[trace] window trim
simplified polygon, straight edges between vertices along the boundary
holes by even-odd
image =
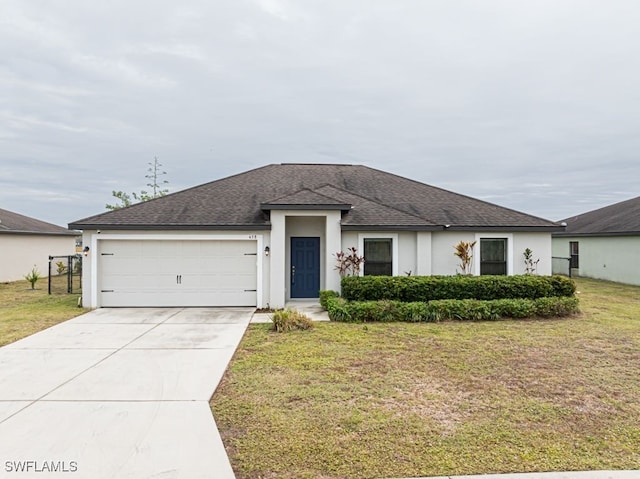
[[[513,256],[513,233],[475,233],[476,248],[474,250],[474,275],[480,276],[481,257],[480,256],[481,252],[480,245],[482,239],[507,239],[506,262],[506,275],[511,277],[514,273]]]
[[[387,233],[360,233],[358,236],[358,254],[364,256],[364,239],[392,239],[392,276],[398,276],[398,253],[399,249],[398,240],[398,234],[394,233],[391,234]],[[359,276],[364,276],[364,265],[360,268]]]
[[[570,269],[579,269],[580,265],[579,259],[580,255],[579,248],[579,241],[569,241],[569,251],[570,261],[569,265]],[[573,245],[577,246],[576,247],[577,253],[573,254]],[[575,267],[574,264],[574,257],[575,259]]]

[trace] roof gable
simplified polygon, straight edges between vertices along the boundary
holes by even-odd
[[[341,209],[338,205],[354,205],[343,214],[343,225],[353,228],[383,225],[389,227],[442,228],[446,226],[472,229],[483,228],[522,228],[547,231],[560,229],[559,225],[549,221],[365,166],[318,164],[272,164],[139,204],[73,222],[70,226],[83,229],[109,228],[118,229],[242,229],[266,229],[270,228],[268,208],[277,205],[282,208],[289,206],[308,207],[323,205]]]
[[[316,190],[322,193],[352,204],[353,206],[349,214],[344,217],[342,223],[345,228],[365,226],[370,227],[396,227],[401,228],[412,227],[412,229],[436,229],[438,226],[413,214],[406,213],[378,202],[375,202],[361,196],[334,187],[330,185],[326,185]]]
[[[305,188],[304,189],[277,199],[268,201],[261,204],[262,209],[266,210],[279,209],[296,209],[302,207],[305,209],[327,209],[325,210],[337,209],[346,211],[350,210],[352,205],[347,203],[342,203],[333,198]]]
[[[563,220],[567,225],[565,231],[558,234],[563,236],[574,235],[640,235],[640,196],[568,218]]]

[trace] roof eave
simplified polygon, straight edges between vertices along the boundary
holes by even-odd
[[[125,225],[103,224],[83,224],[73,223],[69,225],[72,228],[85,231],[90,230],[106,230],[123,231],[140,230],[144,231],[183,230],[193,230],[198,231],[217,230],[215,231],[230,230],[234,231],[243,230],[271,230],[271,223],[257,224],[245,224],[223,225],[208,225],[174,224],[170,225],[132,224]]]
[[[640,231],[618,232],[580,232],[582,233],[568,232],[565,231],[560,233],[554,233],[553,236],[556,237],[608,237],[631,236],[640,236]]]
[[[444,227],[436,225],[362,225],[342,224],[340,228],[344,231],[441,231]]]
[[[9,230],[0,230],[0,234],[8,234],[23,235],[46,236],[77,236],[81,233],[79,231],[57,232],[41,232],[31,231]]]
[[[564,231],[565,227],[560,225],[540,226],[510,226],[506,225],[502,226],[491,226],[455,225],[445,226],[445,231],[483,231],[528,232],[546,232],[550,233]]]

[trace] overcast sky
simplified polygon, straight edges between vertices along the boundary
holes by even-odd
[[[112,190],[138,191],[144,187],[147,163],[157,156],[166,170],[172,192],[267,164],[287,162],[362,164],[554,220],[640,195],[640,3],[636,0],[468,0],[191,0],[171,1],[1,0],[0,5],[0,207],[61,225],[104,211]]]

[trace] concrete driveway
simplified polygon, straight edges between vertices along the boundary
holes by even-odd
[[[252,316],[253,308],[126,309],[98,309],[0,349],[0,477],[36,478],[65,476],[77,478],[208,478],[225,479],[234,477],[208,404]]]

